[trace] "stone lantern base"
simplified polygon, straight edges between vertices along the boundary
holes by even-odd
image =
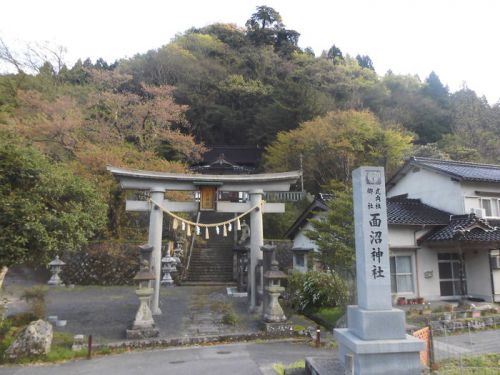
[[[156,328],[143,328],[141,329],[127,329],[126,332],[126,338],[132,340],[138,340],[142,339],[155,338],[159,336],[159,330]]]
[[[140,305],[135,318],[133,325],[131,329],[126,330],[126,335],[127,339],[141,339],[157,337],[159,336],[159,330],[155,326],[151,311],[148,304],[153,291],[153,288],[140,288],[135,291],[140,301]]]
[[[290,336],[294,334],[293,325],[292,323],[286,322],[270,323],[272,322],[263,322],[263,328],[267,333],[275,335],[286,336]]]

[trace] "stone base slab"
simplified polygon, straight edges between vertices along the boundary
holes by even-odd
[[[355,335],[364,340],[406,339],[405,324],[405,313],[401,310],[397,309],[385,310],[370,310],[362,309],[357,306],[348,306],[347,311],[347,316],[348,326]]]
[[[287,322],[279,323],[275,323],[263,322],[264,330],[269,333],[273,334],[282,335],[291,335],[294,333],[293,329],[293,325]]]
[[[403,339],[369,340],[362,340],[349,329],[335,329],[335,336],[339,345],[339,360],[344,365],[346,356],[352,356],[352,362],[355,375],[391,375],[402,374],[415,375],[420,374],[422,369],[420,361],[420,351],[424,350],[425,342],[408,335]]]
[[[337,358],[333,357],[329,358],[321,357],[306,357],[305,362],[305,373],[308,375],[345,375],[344,367]]]
[[[136,340],[139,339],[155,338],[159,336],[159,330],[156,328],[144,328],[140,329],[130,329],[126,330],[126,338],[128,339],[132,339]]]

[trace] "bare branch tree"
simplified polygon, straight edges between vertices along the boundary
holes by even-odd
[[[1,37],[0,39],[0,61],[3,61],[15,67],[18,73],[22,73],[24,72],[23,68],[23,64],[20,60],[20,59],[15,56],[7,45]]]

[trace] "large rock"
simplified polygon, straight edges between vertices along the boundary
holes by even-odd
[[[51,324],[42,320],[32,321],[19,335],[7,350],[6,355],[8,358],[13,359],[29,356],[35,356],[47,354],[50,350],[53,336],[53,329]]]

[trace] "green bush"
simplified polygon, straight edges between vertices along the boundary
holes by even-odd
[[[342,306],[346,304],[348,300],[348,287],[344,280],[334,273],[326,272],[310,271],[305,273],[293,272],[288,279],[288,286],[287,290],[290,301],[295,308],[300,311],[310,311],[318,309],[322,307],[329,307]]]

